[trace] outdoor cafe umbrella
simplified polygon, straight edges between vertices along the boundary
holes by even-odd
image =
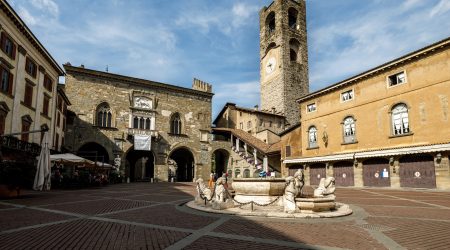
[[[41,146],[41,152],[38,160],[37,169],[33,186],[33,189],[36,190],[40,191],[45,190],[50,190],[51,181],[50,178],[51,174],[50,169],[51,165],[50,164],[50,150],[48,144],[48,132],[45,132],[43,138]]]

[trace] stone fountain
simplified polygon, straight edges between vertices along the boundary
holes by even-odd
[[[280,217],[318,218],[343,216],[351,214],[352,212],[348,205],[336,202],[334,193],[335,191],[335,183],[333,177],[322,178],[318,187],[314,190],[314,194],[307,196],[302,193],[302,189],[304,185],[303,170],[298,170],[294,175],[286,178],[237,178],[233,179],[232,187],[235,192],[234,198],[226,187],[226,182],[225,178],[219,178],[214,188],[210,189],[205,185],[202,179],[197,179],[197,195],[194,201],[188,203],[187,206],[196,209],[209,212],[242,215]]]

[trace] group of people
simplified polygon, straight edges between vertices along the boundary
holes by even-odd
[[[219,177],[217,173],[215,172],[211,172],[210,177],[208,184],[209,188],[213,188],[215,184],[215,183]],[[222,172],[222,177],[225,178],[226,182],[225,186],[227,187],[228,175],[228,173],[224,172],[223,174]]]

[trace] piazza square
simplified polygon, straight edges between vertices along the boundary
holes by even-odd
[[[68,3],[57,0],[0,0],[0,249],[422,249],[447,249],[449,244],[450,210],[450,38],[447,30],[450,5],[444,0],[390,2],[385,0],[362,3],[355,0],[328,2],[310,0],[206,1],[113,1],[106,3],[85,0]]]

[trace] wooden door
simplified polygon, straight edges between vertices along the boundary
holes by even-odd
[[[400,175],[400,187],[423,188],[436,188],[436,181],[434,161],[433,157],[430,155],[409,155],[401,158],[400,161],[399,173]]]
[[[354,170],[353,163],[344,161],[345,162],[338,162],[333,165],[333,175],[335,179],[335,182],[336,186],[354,186]]]
[[[390,187],[389,161],[383,158],[373,158],[375,159],[370,159],[363,162],[363,180],[364,186],[373,187]]]

